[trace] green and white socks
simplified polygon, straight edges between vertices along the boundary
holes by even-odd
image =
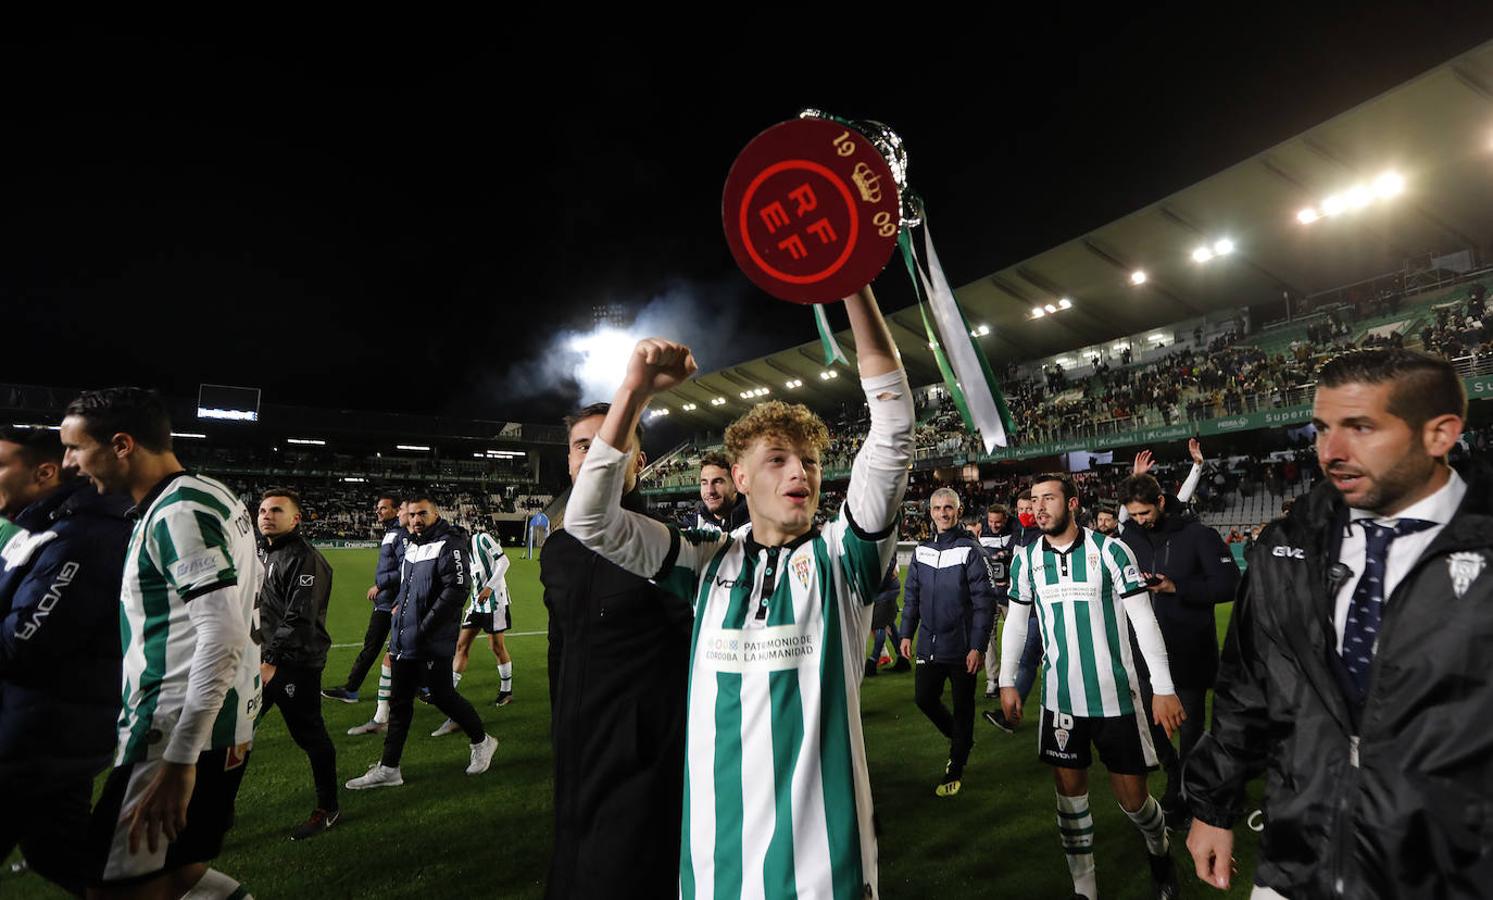
[[[1124,811],[1144,836],[1149,854],[1155,856],[1166,854],[1169,848],[1168,836],[1166,832],[1164,815],[1159,804],[1154,797],[1148,795],[1146,801],[1137,812]]]
[[[1086,793],[1071,797],[1057,794],[1057,822],[1075,892],[1093,900],[1098,898],[1095,864],[1093,854],[1094,824],[1089,805],[1089,797]]]

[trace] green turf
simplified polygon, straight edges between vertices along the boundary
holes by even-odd
[[[343,794],[344,820],[330,832],[306,843],[291,843],[287,834],[314,805],[308,765],[274,712],[262,724],[237,805],[237,823],[216,866],[240,879],[262,900],[291,897],[541,897],[552,834],[545,621],[536,562],[514,559],[508,577],[517,632],[507,640],[515,665],[515,703],[499,710],[492,705],[498,681],[491,653],[479,642],[460,690],[477,706],[489,730],[503,741],[490,771],[481,777],[466,777],[467,747],[463,736],[427,737],[443,718],[435,709],[419,704],[403,762],[405,787]],[[885,896],[955,898],[1010,895],[1032,900],[1068,897],[1071,887],[1056,831],[1051,774],[1035,757],[1035,732],[1029,722],[1010,737],[977,720],[976,744],[961,794],[951,799],[932,796],[948,747],[913,705],[911,676],[883,674],[866,682],[862,700],[866,740],[881,838],[881,880]],[[1095,767],[1091,794],[1096,826],[1096,860],[1104,898],[1149,897],[1141,838],[1112,800],[1102,768]],[[336,643],[326,670],[333,680],[345,677],[366,624],[375,550],[325,550],[336,574],[329,627]],[[381,737],[349,737],[345,729],[372,717],[376,667],[358,705],[324,702],[342,781],[359,774],[378,758]],[[1255,840],[1240,826],[1239,883],[1225,896],[1197,883],[1179,839],[1173,847],[1187,897],[1247,896]],[[51,898],[65,896],[37,877],[0,875],[0,898]]]

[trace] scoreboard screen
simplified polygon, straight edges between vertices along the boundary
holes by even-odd
[[[256,388],[203,384],[200,387],[197,414],[199,419],[208,419],[250,422],[258,422],[260,390]]]

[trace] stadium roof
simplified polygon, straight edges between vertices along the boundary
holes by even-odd
[[[1407,260],[1484,246],[1493,229],[1493,42],[1486,43],[1284,142],[1126,216],[956,289],[971,325],[989,324],[992,333],[980,340],[994,364],[1032,360],[1201,315],[1279,299],[1285,290],[1297,299],[1405,267]],[[675,423],[720,428],[759,398],[741,398],[742,393],[766,387],[772,397],[797,399],[820,408],[862,399],[852,369],[825,380],[822,354],[816,341],[703,375],[655,399],[653,409],[668,408]],[[914,385],[939,381],[917,307],[911,306],[887,315]],[[1405,183],[1401,194],[1307,224],[1298,221],[1298,212],[1368,184],[1385,172],[1396,172]],[[1194,249],[1225,239],[1234,242],[1234,252],[1205,263],[1193,261]],[[1034,319],[1032,308],[1071,297],[1072,308]],[[853,367],[855,359],[847,329],[838,335]],[[1145,284],[1131,285],[1134,270],[1146,272]],[[992,227],[1019,227],[1019,223],[1000,223],[997,209]]]

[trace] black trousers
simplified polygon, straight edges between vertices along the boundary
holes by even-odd
[[[479,743],[485,739],[486,734],[478,713],[454,688],[452,676],[452,658],[448,656],[430,659],[394,659],[392,666],[392,680],[390,704],[390,717],[381,760],[384,766],[398,767],[413,715],[414,696],[422,685],[429,688],[430,702],[462,728],[471,743]]]
[[[350,692],[358,692],[369,671],[378,662],[386,648],[391,629],[392,612],[388,610],[374,609],[371,613],[362,648],[351,669],[344,688]]]
[[[1155,724],[1152,717],[1152,693],[1148,680],[1142,680],[1141,691],[1144,714],[1150,725],[1158,760],[1166,776],[1166,786],[1161,800],[1162,806],[1171,809],[1180,804],[1181,768],[1188,756],[1201,738],[1206,728],[1206,688],[1176,688],[1176,694],[1183,707],[1186,718],[1179,731],[1180,749],[1174,747],[1161,726]]]
[[[39,773],[33,776],[15,772],[15,777],[0,778],[0,796],[5,800],[0,806],[0,861],[4,861],[18,845],[32,870],[76,896],[84,895],[91,863],[87,839],[94,778],[88,773],[65,777]]]
[[[278,705],[293,741],[308,755],[315,787],[317,807],[330,811],[339,809],[337,785],[335,750],[323,721],[320,696],[322,669],[284,665],[278,667],[272,680],[264,686],[261,718]]]
[[[915,700],[918,707],[950,742],[951,774],[961,774],[968,760],[973,743],[976,677],[968,672],[963,664],[945,663],[919,660],[915,668]],[[953,708],[952,713],[942,700],[945,681],[950,685]]]

